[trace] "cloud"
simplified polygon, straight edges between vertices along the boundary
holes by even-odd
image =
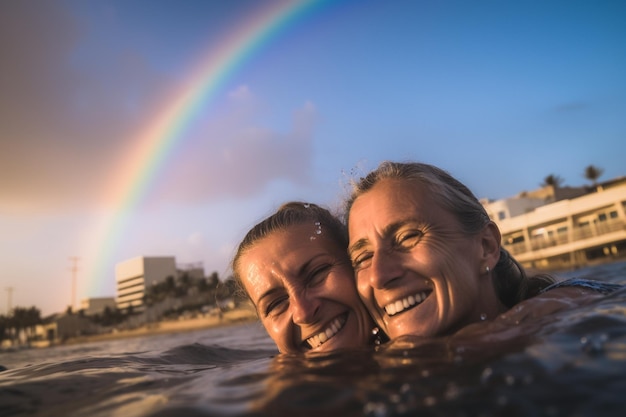
[[[67,210],[71,208],[93,208],[100,202],[102,190],[108,186],[119,163],[145,125],[159,112],[179,83],[151,66],[134,45],[133,38],[124,39],[124,45],[111,41],[62,7],[63,3],[6,1],[0,3],[0,53],[3,63],[0,81],[0,212]],[[242,85],[229,93],[222,101],[225,107],[218,120],[202,120],[192,127],[191,137],[182,139],[183,146],[168,160],[158,184],[154,198],[178,201],[201,201],[228,196],[241,196],[261,190],[271,181],[285,179],[301,184],[307,183],[311,168],[313,132],[316,113],[314,105],[308,102],[295,112],[291,127],[284,131],[261,125],[258,120],[264,109],[249,87]]]
[[[0,3],[0,54],[3,64],[0,73],[0,202],[0,209],[37,210],[88,205],[97,201],[97,192],[106,182],[126,143],[139,128],[143,119],[164,96],[171,83],[148,66],[142,56],[129,46],[123,51],[91,39],[86,24],[64,9],[62,2],[43,2],[5,1]],[[91,48],[106,59],[106,68],[99,68],[80,52]]]
[[[245,197],[262,192],[269,183],[276,180],[285,180],[297,184],[306,185],[311,183],[312,170],[314,130],[317,118],[317,111],[314,105],[308,102],[294,112],[290,128],[286,131],[280,131],[267,127],[260,126],[256,120],[259,112],[255,98],[247,87],[239,87],[230,94],[231,98],[236,97],[228,111],[217,121],[208,122],[194,133],[194,137],[190,140],[167,168],[155,193],[158,198],[173,201],[202,202],[227,197]]]

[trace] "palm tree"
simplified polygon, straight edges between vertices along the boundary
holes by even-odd
[[[558,187],[562,184],[564,180],[560,177],[558,175],[550,174],[544,178],[543,182],[540,186],[549,186]]]
[[[604,169],[597,167],[593,165],[590,165],[585,168],[584,175],[585,178],[591,181],[594,186],[596,185],[596,180],[600,177],[601,177],[604,171]]]

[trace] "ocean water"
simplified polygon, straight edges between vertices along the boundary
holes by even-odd
[[[142,337],[112,341],[1,353],[0,364],[8,369],[0,373],[0,416],[118,416],[122,417],[209,416],[513,416],[626,416],[626,290],[620,290],[591,304],[523,323],[512,323],[513,336],[505,329],[494,333],[470,335],[461,338],[407,339],[374,350],[370,349],[304,358],[279,354],[259,323],[244,324],[185,333]],[[622,262],[561,274],[565,277],[579,276],[626,284],[626,263]]]

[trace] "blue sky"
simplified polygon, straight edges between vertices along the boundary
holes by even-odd
[[[536,188],[548,174],[558,175],[570,186],[585,184],[583,169],[591,163],[604,169],[603,180],[626,175],[626,23],[626,3],[619,1],[436,1],[364,1],[327,2],[286,28],[230,75],[217,96],[204,107],[180,146],[167,160],[145,199],[136,211],[113,257],[117,261],[140,255],[170,255],[182,263],[203,262],[206,271],[226,276],[234,248],[247,229],[286,200],[302,199],[338,207],[350,179],[376,166],[382,159],[418,160],[439,165],[469,185],[478,197],[503,198]],[[46,314],[63,310],[71,301],[70,255],[79,257],[77,298],[114,295],[114,263],[108,266],[110,281],[89,282],[98,247],[90,230],[115,215],[113,208],[102,203],[102,192],[139,129],[148,122],[171,93],[188,78],[196,63],[222,43],[245,19],[260,12],[271,1],[62,1],[48,2],[4,0],[0,5],[0,166],[0,313],[6,313],[8,299],[5,288],[12,287],[12,306],[38,306]]]

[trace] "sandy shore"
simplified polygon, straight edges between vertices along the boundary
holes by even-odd
[[[215,315],[175,320],[170,320],[153,323],[135,329],[118,331],[111,333],[76,337],[67,340],[62,344],[66,344],[86,343],[99,341],[120,339],[124,338],[169,333],[185,332],[220,326],[226,326],[234,324],[259,321],[254,311],[249,308],[240,308],[224,312],[221,318]]]

